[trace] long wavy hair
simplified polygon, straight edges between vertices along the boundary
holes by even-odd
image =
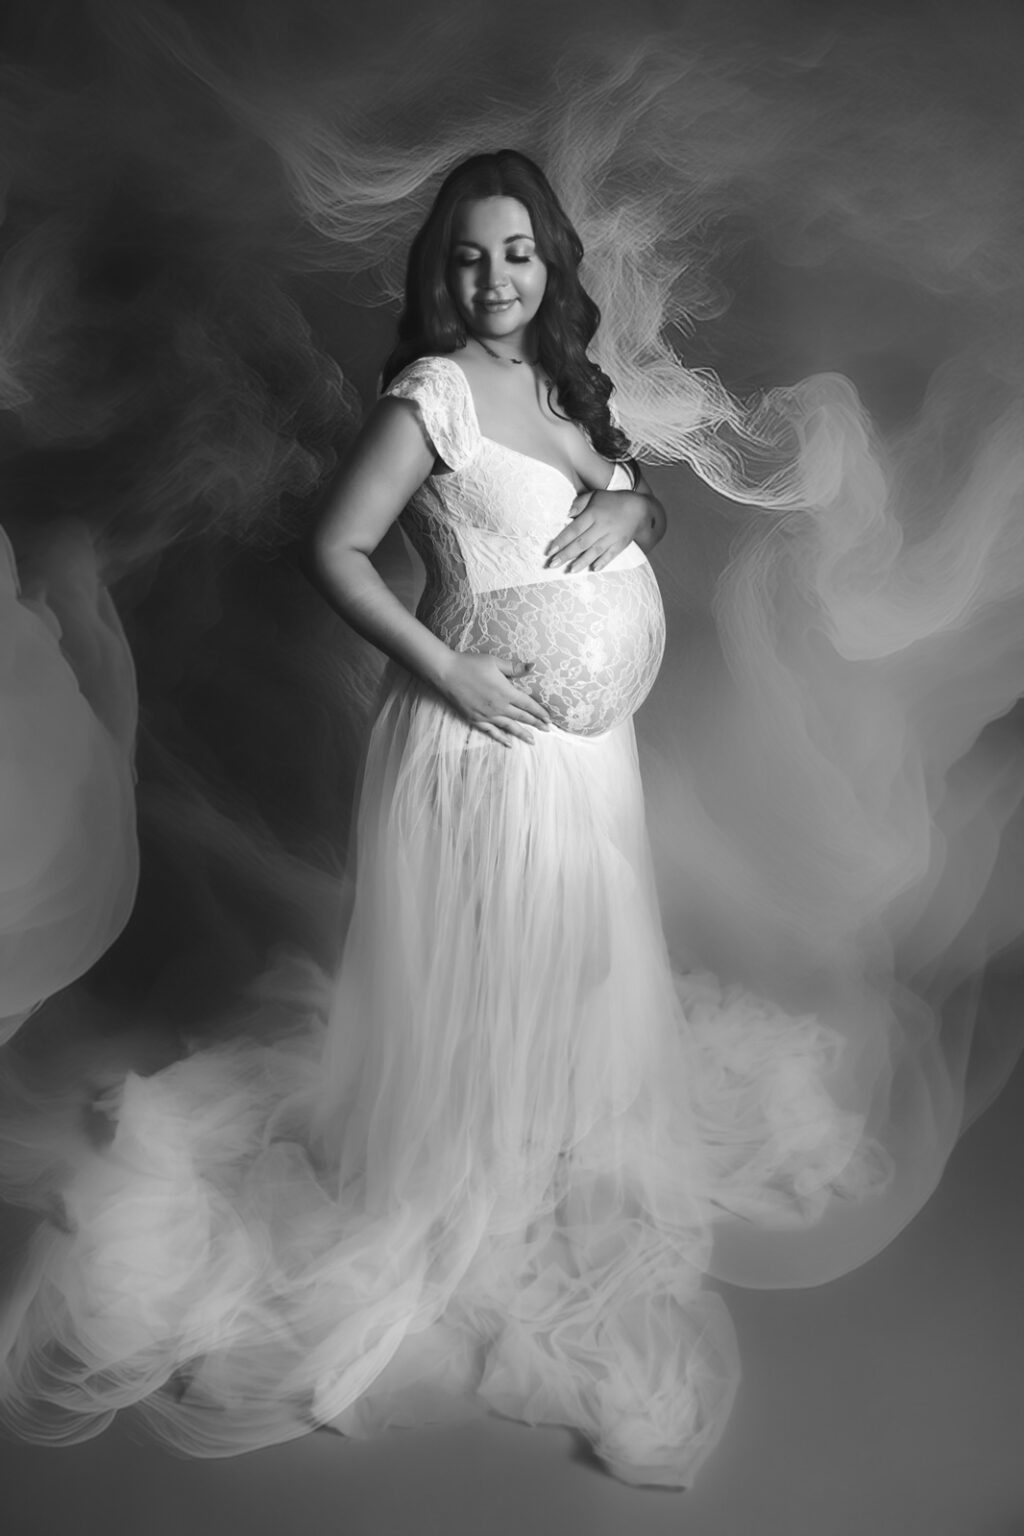
[[[443,180],[428,216],[412,242],[407,263],[404,306],[398,321],[398,340],[383,369],[382,382],[385,388],[399,371],[420,356],[451,353],[466,344],[468,334],[448,284],[454,217],[461,203],[496,196],[515,198],[529,210],[538,253],[547,268],[546,289],[533,325],[537,346],[537,359],[558,398],[560,413],[584,427],[599,453],[620,460],[629,456],[629,443],[611,418],[608,402],[613,389],[612,382],[586,352],[600,322],[600,311],[579,280],[578,269],[584,253],[581,241],[540,168],[524,154],[508,149],[473,156],[455,166]]]

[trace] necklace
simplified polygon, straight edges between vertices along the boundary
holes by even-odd
[[[477,336],[476,339],[486,352],[493,358],[499,361],[511,363],[515,365],[522,365],[527,359],[508,356],[499,353],[490,348],[487,344],[481,337]]]

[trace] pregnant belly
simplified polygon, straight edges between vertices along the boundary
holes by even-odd
[[[563,578],[476,594],[473,616],[457,638],[461,650],[535,662],[527,686],[543,703],[555,725],[580,735],[598,735],[632,715],[648,695],[660,668],[665,642],[664,613],[658,585],[647,562],[624,570],[568,575]]]

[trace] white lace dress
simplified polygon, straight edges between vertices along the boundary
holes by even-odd
[[[428,579],[417,617],[454,649],[536,661],[532,680],[556,724],[573,734],[597,735],[630,718],[653,685],[664,649],[664,618],[658,586],[642,551],[633,543],[600,572],[567,575],[562,568],[545,568],[545,545],[565,527],[577,491],[560,469],[481,435],[463,369],[447,357],[430,357],[410,365],[391,385],[388,395],[415,401],[424,430],[449,472],[431,476],[414,497],[401,523],[424,563]],[[621,465],[610,466],[609,490],[628,488],[632,479]]]
[[[389,393],[412,401],[445,471],[429,477],[402,520],[428,571],[419,617],[453,647],[536,660],[535,681],[557,725],[510,749],[485,737],[412,676],[391,668],[366,758],[358,824],[355,904],[340,972],[327,983],[282,973],[261,1000],[301,1022],[275,1046],[242,1043],[197,1053],[150,1078],[129,1077],[112,1111],[113,1137],[83,1153],[64,1194],[65,1228],[47,1227],[26,1275],[0,1398],[18,1432],[45,1439],[95,1433],[118,1407],[138,1403],[155,1432],[189,1454],[226,1455],[332,1423],[348,1435],[480,1410],[581,1429],[617,1476],[638,1482],[684,1485],[722,1433],[739,1373],[732,1330],[722,1299],[704,1284],[716,1221],[796,1227],[817,1221],[836,1194],[861,1195],[879,1175],[856,1119],[835,1106],[825,1087],[839,1040],[815,1018],[793,1018],[735,989],[724,994],[704,976],[673,976],[660,926],[631,717],[654,682],[665,641],[659,590],[643,553],[633,545],[598,574],[544,569],[544,545],[564,527],[576,490],[560,470],[482,437],[464,376],[452,359],[427,358],[400,374]]]

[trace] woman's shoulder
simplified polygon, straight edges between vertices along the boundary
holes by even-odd
[[[469,462],[479,447],[479,436],[472,407],[472,399],[464,372],[453,358],[445,354],[428,354],[411,361],[396,374],[382,392],[382,398],[406,399],[415,406],[423,428],[438,456],[453,470]]]
[[[440,391],[465,389],[465,374],[456,360],[449,354],[426,354],[412,360],[400,369],[382,391],[382,395],[399,394],[408,394],[418,387],[434,388]]]

